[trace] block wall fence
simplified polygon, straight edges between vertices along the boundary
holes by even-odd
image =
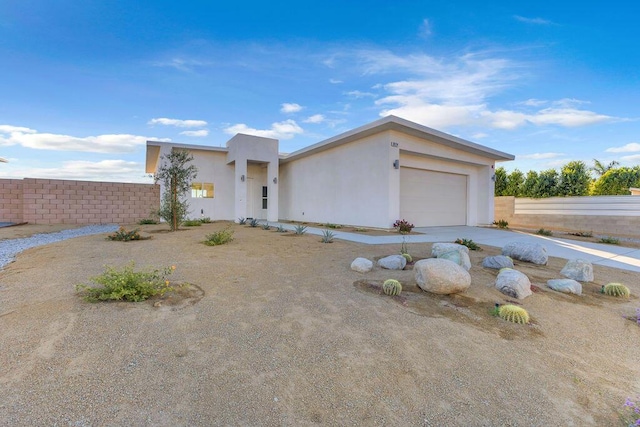
[[[554,231],[583,232],[591,232],[596,235],[623,236],[640,237],[640,196],[607,196],[573,197],[539,199],[517,198],[510,196],[503,196],[494,198],[494,220],[506,220],[510,227],[536,230],[542,228]]]
[[[144,184],[80,181],[24,178],[26,179],[0,179],[0,222],[48,224],[134,223],[144,218],[149,218],[151,210],[158,210],[160,198],[160,186],[152,184]]]

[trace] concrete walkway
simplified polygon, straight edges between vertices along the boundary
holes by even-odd
[[[539,243],[545,247],[549,256],[567,259],[573,259],[578,258],[590,261],[593,264],[640,272],[640,249],[629,248],[613,245],[595,243],[535,235],[515,231],[481,227],[457,226],[453,227],[427,227],[414,229],[418,234],[407,236],[407,243],[411,244],[418,243],[452,242],[459,238],[470,239],[479,244],[501,248],[506,244],[513,241],[521,241]],[[401,244],[403,236],[390,232],[388,236],[376,236],[357,233],[342,232],[338,229],[329,231],[334,233],[336,239],[366,244]],[[307,234],[322,235],[324,229],[312,227],[306,227]],[[269,223],[274,226],[282,225],[285,229],[292,230],[296,227],[292,224],[280,223]]]

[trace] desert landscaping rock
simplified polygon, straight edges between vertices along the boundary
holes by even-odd
[[[526,275],[516,270],[508,268],[504,268],[499,273],[496,279],[495,286],[502,293],[511,297],[519,299],[523,299],[532,294],[530,280]]]
[[[497,255],[495,256],[488,256],[483,259],[482,266],[486,268],[496,269],[509,268],[514,268],[513,260],[510,257],[502,255]]]
[[[432,256],[438,258],[441,254],[456,250],[456,251],[460,251],[468,254],[470,250],[466,246],[454,243],[448,243],[441,242],[432,244],[432,250],[431,252]]]
[[[547,281],[547,286],[552,289],[559,292],[580,295],[582,294],[582,285],[578,281],[571,279],[552,279]]]
[[[385,257],[378,260],[378,265],[382,268],[392,270],[401,270],[405,268],[407,262],[406,258],[401,255],[391,255],[386,257]]]
[[[521,242],[515,241],[517,242],[511,242],[505,245],[502,249],[502,255],[508,256],[514,259],[533,263],[539,265],[546,265],[548,261],[548,255],[545,247],[540,244],[536,243]]]
[[[456,250],[451,251],[440,254],[437,258],[442,259],[446,259],[456,263],[464,268],[469,271],[471,267],[470,259],[468,254],[462,251]]]
[[[416,284],[422,289],[432,293],[444,295],[460,293],[465,291],[471,286],[471,276],[463,267],[452,261],[440,258],[419,260],[414,266]]]
[[[373,266],[373,262],[365,258],[359,257],[354,260],[351,264],[351,269],[360,273],[366,273],[372,270]]]
[[[591,282],[594,280],[593,267],[591,262],[585,260],[579,259],[573,259],[568,261],[564,268],[559,272],[565,277],[581,282]]]

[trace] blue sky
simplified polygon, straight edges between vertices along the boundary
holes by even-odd
[[[278,138],[281,152],[290,152],[391,114],[515,155],[517,160],[503,164],[507,169],[538,170],[558,167],[571,160],[617,162],[630,166],[640,164],[640,71],[638,7],[627,1],[589,2],[576,6],[557,1],[519,2],[344,1],[296,2],[139,1],[3,0],[0,4],[0,156],[10,161],[0,164],[0,178],[35,177],[136,182],[151,182],[144,174],[145,140],[152,139],[222,147],[237,131]]]

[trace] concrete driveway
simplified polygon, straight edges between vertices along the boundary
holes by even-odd
[[[588,260],[593,264],[640,272],[640,249],[551,237],[527,234],[522,232],[483,227],[455,226],[453,227],[429,227],[415,228],[414,231],[422,234],[406,236],[409,244],[417,243],[452,242],[458,238],[471,239],[478,244],[499,247],[513,241],[522,241],[539,243],[545,247],[550,256],[566,259],[581,259]],[[369,244],[401,244],[402,236],[396,233],[390,232],[388,236],[374,236],[362,234],[343,232],[339,230],[332,230],[336,239]],[[319,228],[307,227],[308,234],[322,235],[323,229]],[[290,224],[281,224],[289,230],[295,228]]]

